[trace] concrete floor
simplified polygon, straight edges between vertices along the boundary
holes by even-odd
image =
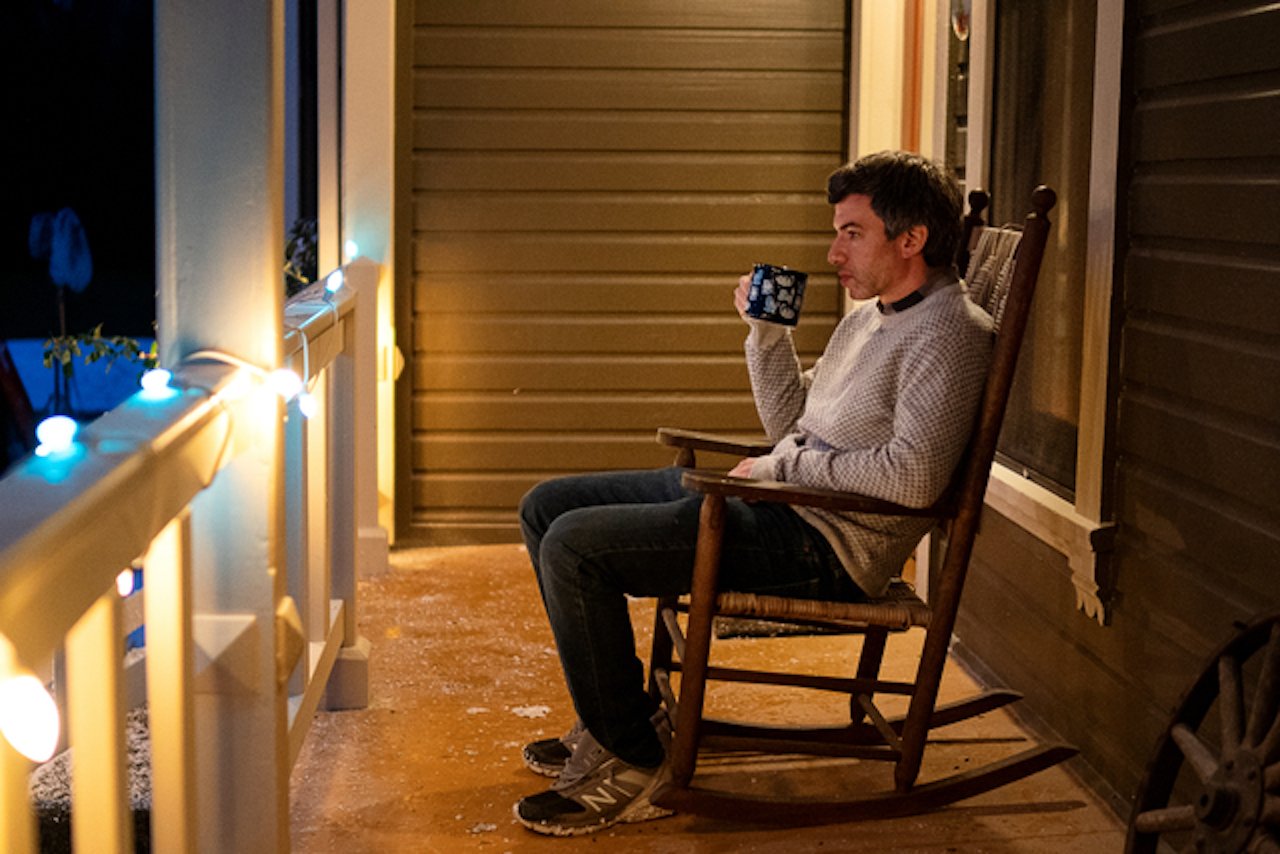
[[[297,852],[513,852],[611,850],[630,852],[1038,852],[1106,854],[1123,850],[1124,828],[1107,807],[1060,766],[927,816],[808,828],[777,828],[751,824],[749,815],[729,823],[683,814],[570,839],[546,838],[522,829],[510,816],[516,799],[545,789],[548,782],[523,768],[518,751],[526,740],[560,734],[575,717],[561,679],[555,651],[522,546],[499,546],[397,550],[389,574],[360,582],[360,630],[372,643],[370,706],[365,710],[318,714],[292,776],[292,840]],[[848,760],[709,757],[699,765],[705,780],[815,791],[837,784],[881,789],[891,782],[889,766]],[[1005,712],[995,712],[942,731],[947,742],[929,746],[922,782],[1025,748],[1020,729]],[[833,673],[850,660],[857,638],[829,637],[718,640],[712,651],[738,663],[817,661]],[[712,688],[709,703],[727,716],[748,707],[754,719],[769,722],[802,714],[812,720],[840,720],[843,703],[822,698],[737,687],[734,697]],[[892,679],[910,676],[921,632],[891,639],[885,671]],[[951,667],[943,685],[943,701],[971,694],[975,685],[958,667]],[[653,604],[639,601],[632,607],[640,647],[646,650]]]

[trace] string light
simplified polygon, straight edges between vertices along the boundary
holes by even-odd
[[[73,419],[64,415],[55,415],[45,419],[36,427],[36,437],[39,443],[34,453],[40,457],[55,456],[65,453],[71,448],[78,429],[78,423]]]
[[[0,732],[15,750],[34,762],[44,762],[51,758],[57,745],[60,721],[57,705],[42,683],[34,675],[23,674],[0,680]]]
[[[140,380],[141,396],[148,400],[163,400],[175,395],[179,392],[171,386],[172,375],[170,371],[162,368],[154,368],[145,372]]]
[[[122,598],[126,598],[134,592],[135,588],[135,573],[133,568],[126,568],[119,573],[116,579],[116,587],[118,595]]]
[[[350,261],[358,257],[360,253],[358,243],[353,239],[347,239],[344,244],[344,250],[347,260]]]
[[[324,288],[327,294],[333,294],[342,288],[345,280],[344,272],[342,268],[335,268],[325,279],[325,283]]]

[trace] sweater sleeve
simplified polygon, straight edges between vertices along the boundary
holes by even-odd
[[[755,405],[766,435],[775,442],[794,431],[804,409],[814,369],[803,372],[789,328],[760,321],[748,321],[751,328],[744,347]]]

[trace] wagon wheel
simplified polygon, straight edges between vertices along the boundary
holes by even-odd
[[[1280,614],[1274,614],[1243,627],[1209,662],[1183,698],[1149,765],[1132,814],[1126,850],[1132,854],[1167,851],[1210,854],[1280,852]],[[1207,717],[1216,700],[1217,715]]]

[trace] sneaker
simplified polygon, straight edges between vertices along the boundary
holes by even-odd
[[[585,726],[578,718],[570,731],[560,737],[544,739],[528,743],[522,748],[522,758],[527,768],[538,774],[557,779],[585,731]],[[665,708],[660,706],[651,718],[654,727],[665,750],[670,748],[672,730],[671,723]]]
[[[582,721],[578,718],[569,732],[557,738],[542,739],[525,745],[522,751],[522,757],[526,767],[538,774],[554,778],[559,776],[585,731]]]
[[[572,836],[590,833],[621,823],[638,822],[671,815],[672,811],[652,804],[649,799],[668,779],[666,759],[657,768],[643,768],[627,763],[604,748],[584,729],[576,748],[551,790],[521,799],[513,808],[514,817],[523,825],[536,832],[556,836]]]

